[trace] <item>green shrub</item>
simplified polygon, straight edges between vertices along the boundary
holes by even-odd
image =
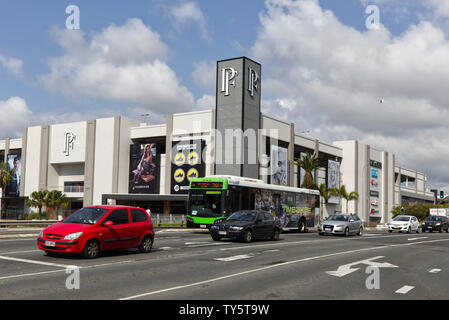
[[[32,212],[34,213],[29,213],[25,216],[25,220],[39,220],[39,214],[37,211],[36,213]],[[48,214],[45,210],[43,213],[42,211],[41,219],[44,220],[48,220]]]
[[[449,208],[449,204],[437,205],[433,204],[421,203],[417,203],[409,205],[394,207],[392,211],[393,218],[401,214],[401,207],[403,207],[405,212],[404,211],[404,215],[408,215],[417,217],[420,221],[424,220],[430,213],[430,209],[435,208]]]

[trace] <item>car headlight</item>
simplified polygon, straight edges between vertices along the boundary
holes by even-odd
[[[437,223],[436,226],[440,226],[441,224],[442,223]]]
[[[243,230],[243,227],[231,227],[230,230],[235,231],[239,231]]]
[[[218,229],[219,227],[215,225],[213,225],[212,224],[211,229]]]
[[[64,237],[64,240],[75,240],[79,238],[83,233],[84,232],[79,232],[77,233],[73,233],[68,235]]]
[[[423,222],[422,225],[425,225],[427,223]]]

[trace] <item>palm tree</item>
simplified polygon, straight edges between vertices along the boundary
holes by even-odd
[[[346,200],[346,213],[348,213],[348,207],[349,201],[357,200],[359,199],[359,195],[357,191],[353,191],[349,193],[347,191],[345,185],[343,185],[338,189],[338,196]]]
[[[39,210],[39,220],[43,219],[42,218],[42,207],[46,205],[47,201],[47,197],[49,192],[47,190],[44,190],[40,191],[36,191],[32,193],[31,194],[30,198],[26,200],[26,202],[27,206],[32,207],[37,207]]]
[[[49,214],[49,219],[52,220],[57,220],[57,210],[62,206],[67,209],[69,203],[62,191],[56,190],[52,190],[54,191],[49,191],[46,198],[46,202],[45,204],[48,210]]]
[[[320,159],[318,157],[315,153],[307,153],[300,158],[297,158],[291,163],[301,168],[305,171],[304,180],[301,186],[309,189],[314,189],[314,181],[312,173],[316,170],[325,166],[324,162]]]
[[[320,210],[321,214],[320,215],[320,219],[321,221],[324,217],[324,208],[325,204],[327,206],[329,199],[334,196],[339,196],[339,189],[334,187],[330,188],[328,188],[327,184],[323,183],[319,186],[319,189],[318,189],[320,193],[321,199],[325,201],[322,201],[322,207],[321,205],[322,210]]]
[[[15,174],[14,170],[9,168],[6,162],[0,162],[0,187],[2,190],[1,197],[1,206],[0,219],[5,213],[5,201],[4,201],[6,193],[6,187],[12,183]]]

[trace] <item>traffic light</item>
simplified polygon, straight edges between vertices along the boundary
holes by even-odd
[[[444,197],[444,191],[441,190],[440,193],[440,199],[443,199]]]
[[[405,214],[405,210],[404,207],[401,207],[400,214],[403,215]]]

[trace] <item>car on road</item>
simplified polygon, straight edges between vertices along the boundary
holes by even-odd
[[[447,232],[449,232],[449,221],[447,217],[443,216],[430,216],[426,218],[426,219],[422,224],[422,232],[428,231],[433,232],[433,231],[437,231],[441,233],[443,230]]]
[[[419,233],[419,222],[417,218],[413,216],[401,215],[395,217],[392,222],[388,223],[388,230],[390,234],[394,231],[405,232],[409,233],[414,232]]]
[[[335,214],[326,218],[323,222],[318,225],[318,231],[319,235],[336,234],[343,235],[347,237],[352,234],[363,235],[363,224],[361,220],[357,215],[353,214]]]
[[[53,255],[57,253],[68,253],[81,254],[86,258],[93,259],[98,257],[102,251],[129,248],[137,248],[142,252],[147,253],[151,251],[154,240],[154,235],[152,223],[150,218],[145,210],[137,207],[115,206],[90,206],[78,210],[63,220],[42,230],[39,235],[37,241],[38,247],[49,255]]]
[[[237,211],[230,216],[225,221],[212,225],[210,229],[210,233],[214,241],[218,241],[223,238],[227,238],[243,240],[245,242],[250,242],[255,239],[266,239],[279,240],[279,236],[281,232],[281,224],[279,220],[271,215],[269,212],[256,210],[240,210],[242,211]]]

